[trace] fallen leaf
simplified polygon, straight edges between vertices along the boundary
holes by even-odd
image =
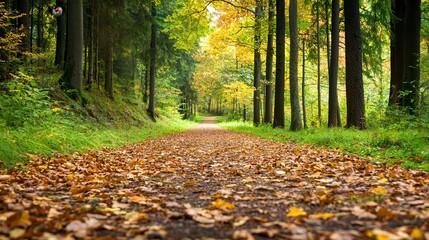
[[[229,203],[219,198],[215,201],[211,203],[211,209],[230,210],[235,208],[235,206],[233,203]]]
[[[378,187],[379,188],[375,188],[370,191],[373,193],[383,195],[388,194],[388,190],[384,188]]]
[[[19,228],[15,228],[9,232],[9,237],[12,239],[17,239],[23,237],[26,232],[24,229]]]
[[[302,208],[295,207],[291,207],[289,211],[286,216],[289,217],[304,217],[308,215]]]

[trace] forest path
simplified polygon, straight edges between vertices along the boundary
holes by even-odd
[[[227,131],[215,126],[210,117],[195,129],[120,148],[69,156],[58,156],[46,159],[34,157],[25,171],[17,170],[0,171],[0,239],[34,238],[45,239],[260,239],[429,239],[429,177],[427,173],[405,170],[398,167],[378,167],[356,158],[325,149],[268,141],[249,135]]]

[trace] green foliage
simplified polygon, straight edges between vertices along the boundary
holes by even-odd
[[[266,125],[255,127],[251,124],[239,122],[227,122],[225,117],[218,120],[220,125],[229,130],[253,134],[266,139],[283,142],[295,142],[301,144],[309,144],[321,147],[326,147],[344,152],[348,154],[364,157],[375,163],[384,164],[400,164],[404,167],[429,171],[429,137],[429,128],[416,130],[417,129],[403,129],[381,128],[364,131],[360,131],[356,129],[351,129],[337,128],[333,129],[319,128],[312,128],[298,132],[291,132],[280,129],[274,129],[270,126]]]
[[[16,14],[9,11],[5,8],[4,3],[0,2],[0,82],[8,81],[12,74],[16,72],[21,61],[17,56],[19,52],[19,47],[23,34],[18,31],[14,28],[12,22],[23,15]]]
[[[33,78],[19,71],[18,75],[12,75],[13,79],[3,84],[2,88],[7,90],[0,92],[0,100],[1,118],[5,121],[7,126],[22,127],[26,123],[34,124],[53,114],[57,109],[51,109],[52,102],[50,102],[47,90],[39,87]]]

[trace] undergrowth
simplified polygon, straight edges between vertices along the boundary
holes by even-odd
[[[45,74],[42,79],[36,79],[24,74],[19,74],[14,80],[7,83],[8,93],[0,94],[0,109],[2,113],[0,117],[0,168],[9,168],[27,163],[29,154],[47,156],[54,154],[69,154],[75,152],[85,152],[100,149],[104,147],[115,147],[143,141],[147,139],[188,129],[195,127],[202,117],[197,117],[192,121],[181,120],[181,115],[173,113],[178,111],[170,111],[158,109],[159,118],[157,122],[151,121],[146,113],[146,106],[141,103],[125,101],[119,94],[115,100],[111,100],[98,91],[88,92],[83,92],[82,98],[77,101],[71,99],[53,82],[58,80],[58,75],[52,74]]]
[[[376,128],[363,131],[354,129],[338,128],[312,128],[297,132],[293,132],[282,129],[274,129],[269,125],[263,125],[256,127],[249,123],[239,122],[229,122],[222,118],[218,118],[218,124],[225,129],[256,135],[265,139],[282,142],[292,142],[300,144],[308,144],[316,146],[323,146],[353,155],[366,158],[370,161],[377,164],[399,164],[407,168],[429,171],[429,130],[422,128],[418,129],[400,128]]]

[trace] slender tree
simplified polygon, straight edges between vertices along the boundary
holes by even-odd
[[[156,116],[155,109],[155,92],[156,70],[156,61],[157,53],[156,49],[157,45],[157,27],[156,18],[157,12],[156,8],[155,3],[152,3],[151,10],[152,21],[151,30],[150,53],[150,59],[149,80],[150,78],[149,85],[149,105],[147,111],[150,117],[155,121]]]
[[[359,0],[354,1],[344,1],[345,32],[346,56],[346,86],[347,118],[347,127],[356,127],[360,129],[365,129],[365,115],[364,92],[362,70],[362,44],[360,27]]]
[[[17,10],[20,14],[24,14],[18,19],[17,27],[22,30],[24,34],[23,35],[21,39],[21,52],[29,52],[31,43],[30,34],[31,17],[30,14],[30,1],[28,0],[20,0],[18,1],[17,2]]]
[[[306,39],[307,38],[303,37],[302,42],[302,105],[303,117],[304,129],[308,128],[307,127],[307,117],[305,101],[305,62],[305,45]]]
[[[328,127],[336,127],[340,125],[339,118],[338,94],[337,92],[338,70],[339,46],[339,0],[332,0],[332,17],[331,44],[331,49],[329,77],[329,100],[328,106],[329,104],[328,115]]]
[[[260,106],[261,102],[260,95],[260,86],[262,66],[260,50],[261,42],[261,32],[262,10],[262,0],[255,0],[256,5],[255,10],[255,18],[254,41],[254,89],[255,87],[254,93],[254,97],[253,101],[254,107],[253,106],[254,115],[253,122],[257,127],[260,123],[260,111],[261,113]]]
[[[67,23],[67,33],[68,37],[67,46],[67,54],[64,74],[60,80],[60,84],[67,89],[72,89],[76,90],[80,92],[82,88],[82,78],[83,36],[83,0],[74,0],[72,1],[67,1],[68,18]]]
[[[298,41],[298,24],[297,17],[298,19],[297,10],[297,0],[291,0],[289,8],[289,15],[290,37],[290,68],[289,72],[290,82],[290,88],[291,110],[291,122],[290,129],[293,131],[302,130],[302,123],[300,111],[299,91],[298,80],[298,48],[299,50]]]
[[[396,106],[399,102],[399,94],[402,90],[403,83],[404,77],[405,64],[404,60],[405,58],[404,54],[405,42],[405,14],[406,0],[392,0],[391,5],[393,14],[391,18],[391,63],[391,70],[390,89],[389,106]]]
[[[264,113],[264,118],[263,122],[267,124],[272,123],[272,117],[273,113],[272,106],[272,88],[273,66],[273,54],[274,56],[273,40],[275,28],[274,22],[275,12],[275,0],[269,0],[268,7],[268,32],[267,45],[266,68],[266,76],[265,95],[265,99],[264,104],[265,102]]]
[[[315,1],[316,7],[316,24],[317,44],[317,91],[318,119],[318,123],[320,127],[322,124],[322,114],[321,93],[321,63],[321,45],[320,34],[321,36],[320,29],[320,12],[319,1]]]
[[[285,0],[276,0],[276,55],[276,73],[275,78],[276,82],[275,89],[275,99],[274,114],[273,127],[285,128],[284,115],[284,101],[285,71]]]
[[[61,7],[63,10],[63,14],[57,17],[56,19],[57,27],[56,40],[56,44],[55,65],[60,67],[64,67],[65,56],[66,38],[66,16],[64,0],[56,0],[56,5],[57,7]]]

